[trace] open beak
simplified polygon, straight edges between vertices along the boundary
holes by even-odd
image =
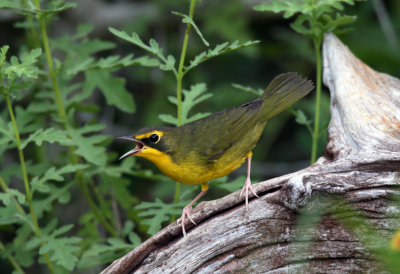
[[[127,157],[138,153],[141,152],[144,146],[144,143],[141,141],[132,137],[128,136],[122,136],[120,137],[116,137],[119,139],[129,140],[134,142],[136,146],[135,147],[135,148],[122,155],[119,159],[120,160]]]

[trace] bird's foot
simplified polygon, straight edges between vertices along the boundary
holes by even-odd
[[[259,197],[256,193],[252,186],[250,178],[247,178],[245,182],[244,186],[241,191],[240,194],[239,198],[241,198],[244,192],[245,194],[245,198],[246,208],[247,212],[249,212],[248,199],[249,189],[253,195],[257,197]]]
[[[197,225],[194,221],[191,216],[192,205],[190,204],[186,206],[185,206],[183,210],[182,215],[180,220],[183,234],[186,239],[186,235],[185,226],[184,227],[186,216],[187,216],[191,222],[195,225]]]

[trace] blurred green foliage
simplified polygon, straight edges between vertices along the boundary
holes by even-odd
[[[20,1],[0,0],[0,11],[3,22],[0,26],[1,67],[0,126],[0,202],[0,231],[1,269],[7,272],[20,267],[30,272],[43,272],[46,267],[58,273],[99,271],[108,263],[138,245],[170,220],[170,215],[178,214],[184,203],[172,204],[175,184],[144,159],[129,158],[119,162],[117,156],[132,148],[130,144],[113,140],[115,136],[128,135],[141,127],[164,124],[158,116],[167,112],[170,122],[175,122],[176,106],[171,96],[176,95],[176,79],[172,68],[180,56],[186,24],[182,24],[182,16],[175,16],[171,11],[187,14],[190,2],[185,0],[140,2],[136,1],[99,1],[88,8],[82,0],[74,3],[58,1]],[[228,2],[203,0],[197,3],[194,21],[202,36],[192,30],[188,40],[186,67],[200,53],[227,42],[226,47],[238,40],[239,46],[253,39],[261,42],[203,63],[188,73],[183,82],[184,95],[195,91],[198,97],[192,97],[188,119],[199,113],[210,113],[253,100],[257,95],[234,88],[232,84],[261,91],[277,73],[296,71],[312,80],[315,73],[313,46],[308,39],[290,30],[289,24],[294,22],[269,13],[259,13],[246,1],[233,0]],[[310,94],[292,108],[297,118],[288,110],[270,121],[254,153],[253,179],[265,179],[292,171],[294,166],[308,165],[311,142],[306,124],[314,114],[314,95]],[[398,66],[400,59],[397,36],[389,38],[376,19],[376,12],[371,0],[353,7],[346,7],[346,13],[358,16],[352,31],[340,37],[356,55],[376,69],[400,77]],[[144,9],[123,21],[116,15],[115,22],[105,26],[77,12],[83,9],[83,14],[99,13],[117,6]],[[211,183],[210,193],[204,199],[214,199],[240,188],[245,170],[240,169],[228,178],[220,178]],[[166,62],[162,64],[153,56],[143,57],[150,49],[128,43],[109,32],[107,27],[113,27],[115,35],[130,39],[133,31],[148,47],[151,37],[158,43],[150,43],[156,56],[162,47]],[[400,2],[392,0],[385,3],[395,34],[400,32]],[[323,88],[321,96],[321,126],[324,130],[329,122],[329,93]],[[188,201],[200,190],[197,186],[182,186],[180,200]],[[325,130],[317,149],[320,156],[326,141]],[[284,163],[284,168],[273,170],[274,162]],[[213,95],[207,100],[195,100],[208,93]],[[11,118],[11,111],[15,116],[15,122]]]
[[[298,215],[292,244],[289,252],[303,257],[305,255],[308,259],[312,256],[313,243],[320,241],[321,238],[330,238],[332,231],[325,233],[320,226],[323,222],[333,222],[344,226],[344,231],[361,242],[364,248],[373,255],[373,260],[378,260],[381,268],[390,273],[398,273],[400,269],[400,247],[399,243],[400,229],[396,232],[389,229],[377,229],[377,224],[374,218],[368,217],[364,217],[363,213],[355,207],[355,205],[347,201],[340,195],[336,195],[324,193],[318,193],[302,208]],[[398,208],[400,200],[396,194],[387,198],[387,207]],[[398,222],[399,218],[398,213],[388,218]],[[291,258],[291,254],[287,257]]]

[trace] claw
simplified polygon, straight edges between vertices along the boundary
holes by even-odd
[[[207,191],[206,189],[205,189],[196,196],[193,201],[186,206],[184,208],[180,220],[178,220],[178,225],[180,221],[180,223],[182,228],[182,232],[185,238],[186,238],[186,236],[185,225],[184,227],[186,216],[187,216],[191,222],[195,225],[197,225],[194,221],[190,214],[192,209],[192,205],[204,195]]]
[[[188,206],[184,207],[182,214],[181,221],[182,232],[185,238],[186,238],[186,234],[185,225],[184,227],[186,216],[187,216],[191,222],[195,225],[197,225],[192,218],[190,212],[191,214],[192,206],[190,205],[186,205]]]
[[[253,188],[251,182],[250,177],[251,161],[251,157],[252,156],[248,157],[248,168],[247,177],[244,186],[241,191],[239,197],[240,199],[242,196],[244,192],[245,194],[245,198],[246,208],[247,212],[249,212],[248,199],[249,194],[249,190],[255,197],[259,197]]]
[[[241,191],[240,194],[239,198],[241,198],[244,192],[245,193],[245,197],[246,209],[248,213],[249,211],[248,201],[249,193],[249,189],[254,196],[259,197],[256,193],[253,187],[252,186],[251,181],[248,177],[245,182],[244,186]]]

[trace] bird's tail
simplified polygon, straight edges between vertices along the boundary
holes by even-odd
[[[264,100],[263,112],[263,116],[268,119],[276,115],[309,93],[314,87],[313,83],[310,80],[302,78],[296,73],[290,72],[288,73],[284,73],[277,76],[272,80],[264,92],[260,97],[260,99]]]

